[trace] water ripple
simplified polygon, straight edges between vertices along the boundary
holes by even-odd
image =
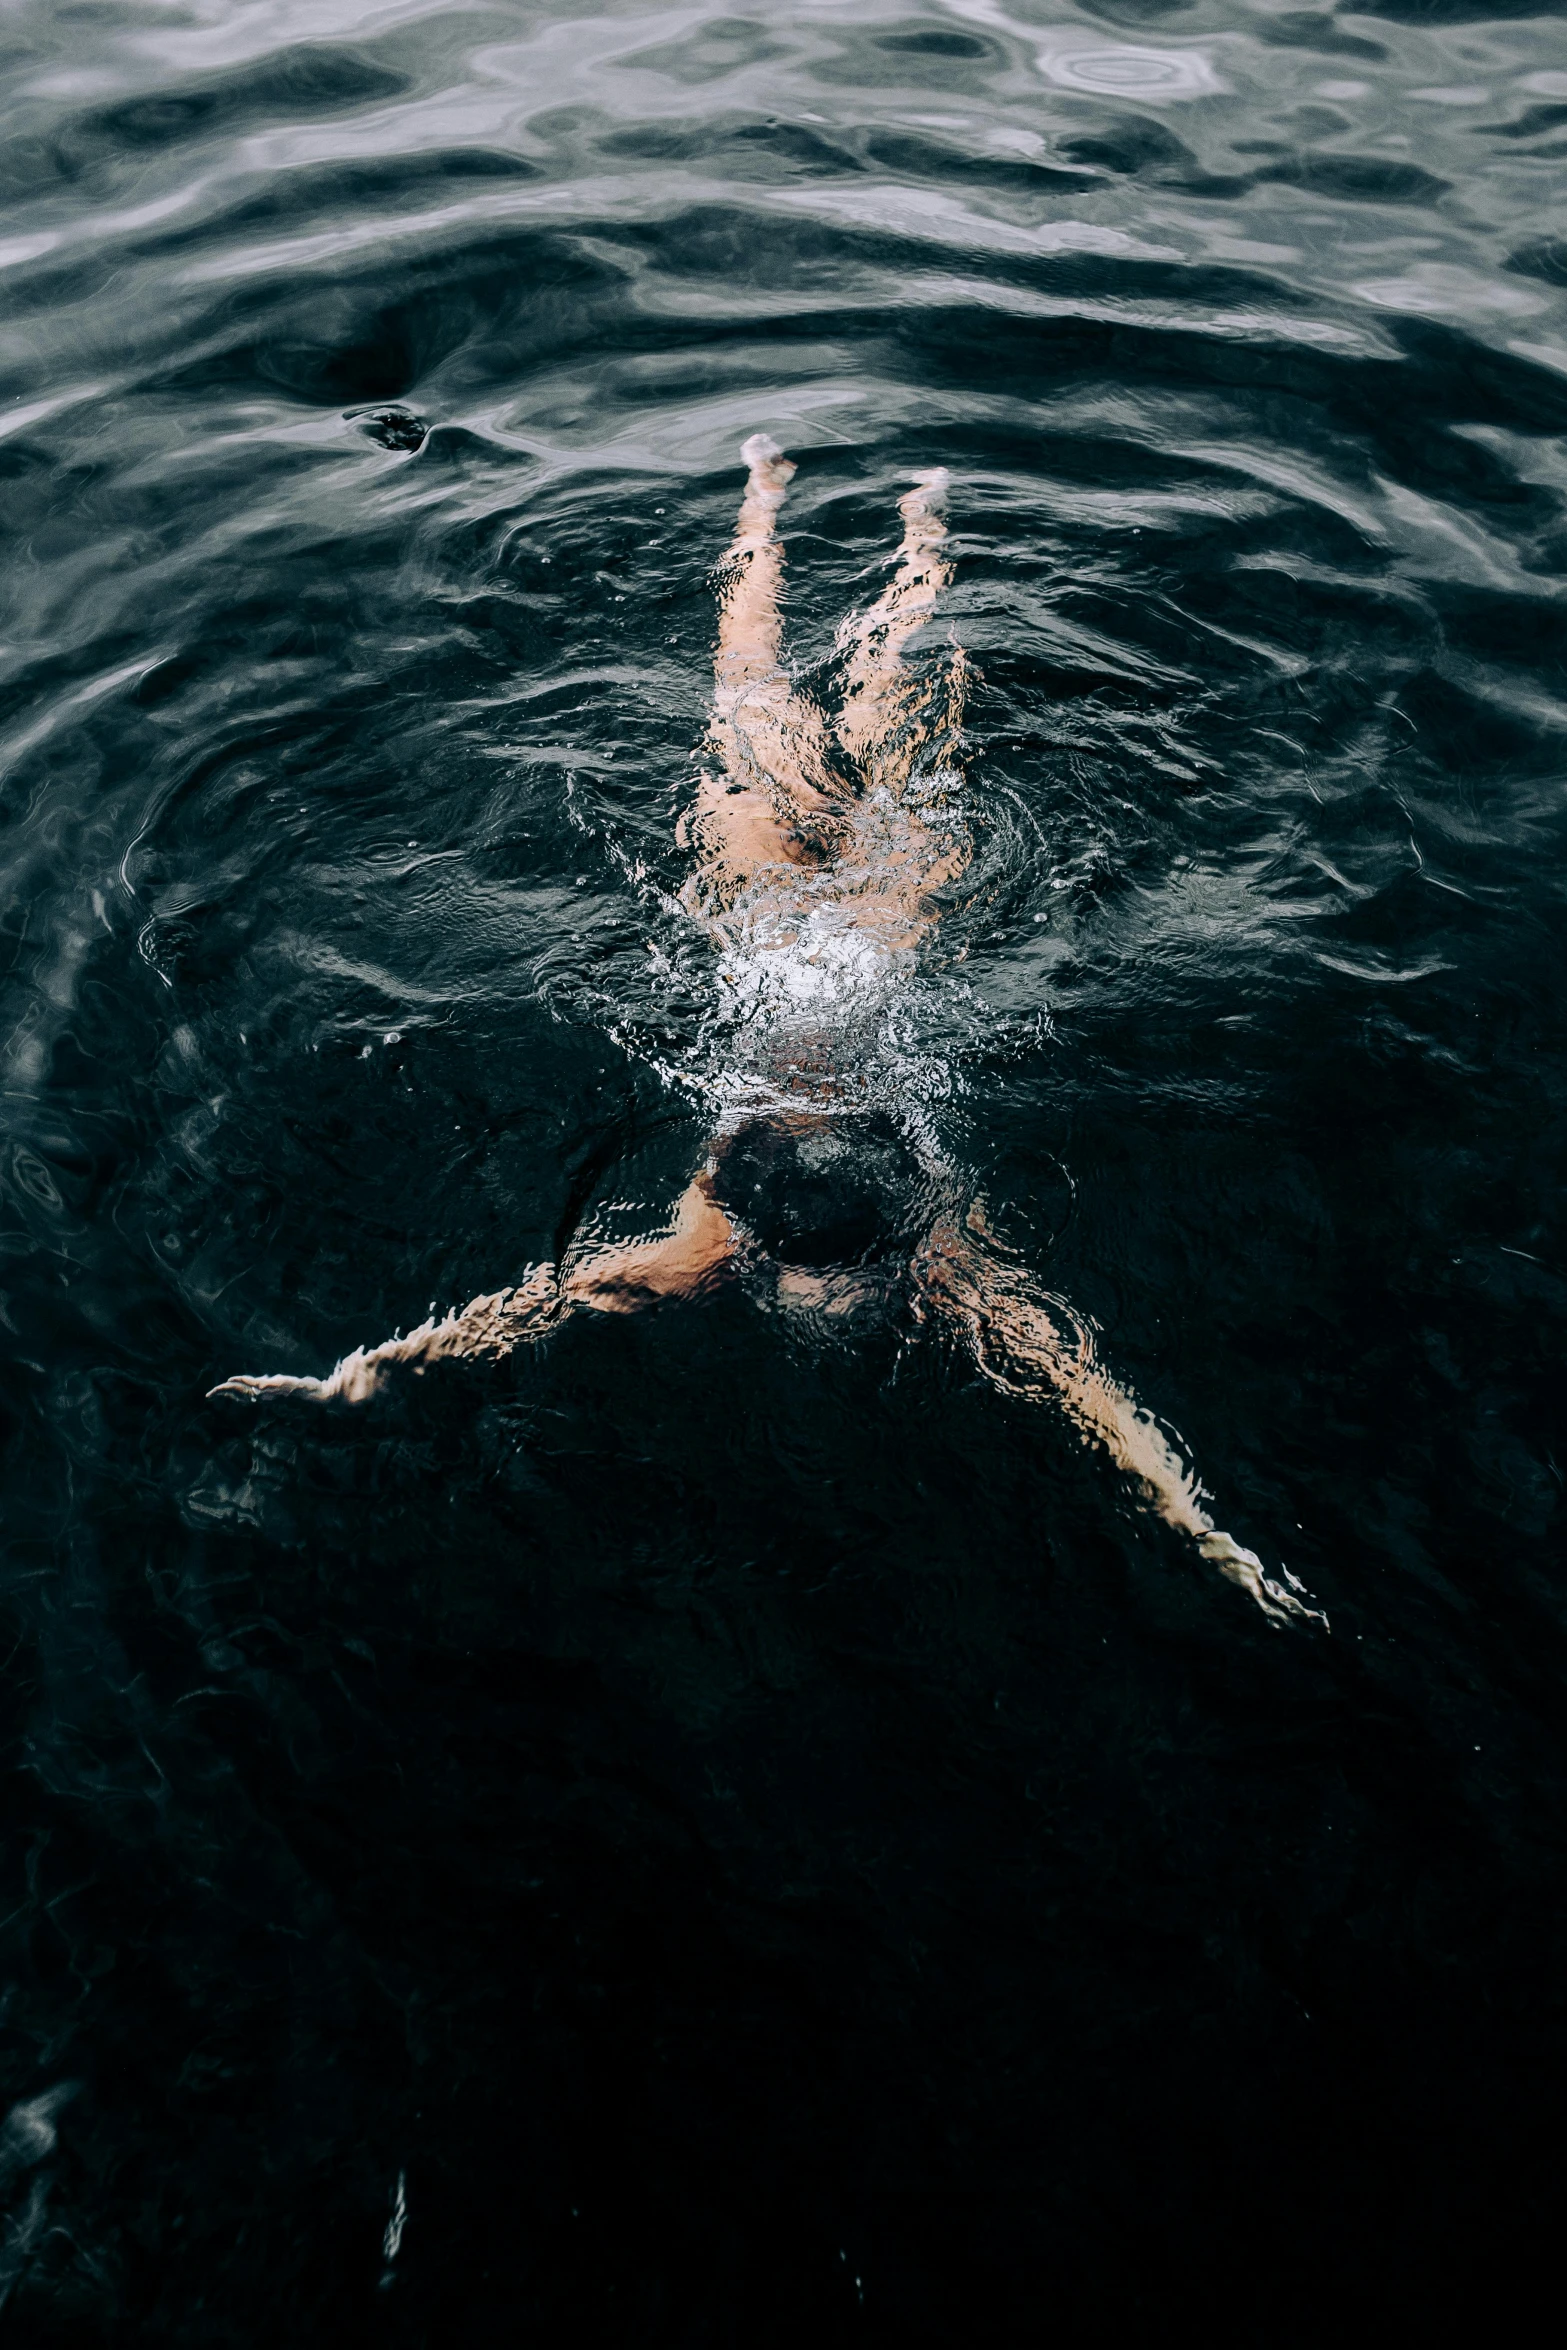
[[[1058,2322],[1094,2333],[1296,2295],[1304,2329],[1387,2286],[1405,2329],[1457,2307],[1453,2246],[1502,2307],[1557,2129],[1561,1642],[1563,579],[1567,571],[1567,244],[1553,226],[1567,98],[1557,20],[1397,0],[1366,10],[914,0],[454,7],[366,0],[35,3],[7,17],[0,360],[0,1028],[6,1794],[0,2304],[35,2339],[301,2340],[496,2338],[949,2340]],[[698,1311],[588,1318],[484,1375],[446,1363],[370,1412],[240,1412],[205,1395],[236,1364],[317,1365],[591,1242],[653,1230],[692,1175],[748,1040],[685,904],[678,832],[709,716],[715,578],[754,430],[798,459],[786,529],[791,674],[827,708],[844,685],[838,622],[882,587],[910,474],[949,467],[952,573],[921,673],[972,676],[953,800],[973,850],[930,951],[877,998],[873,1070],[994,1249],[1187,1442],[1231,1521],[1327,1606],[1332,1640],[1275,1638],[1240,1591],[1193,1566],[1057,1417],[996,1392],[884,1296],[725,1292]]]

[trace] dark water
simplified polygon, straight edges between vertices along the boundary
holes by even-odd
[[[6,13],[3,239],[5,1712],[0,2294],[11,2339],[60,2344],[1127,2340],[1198,2324],[1248,2344],[1500,2313],[1550,2274],[1563,2179],[1564,1434],[1563,652],[1567,28],[1450,0],[1325,9],[826,0],[763,12],[96,0]],[[705,1132],[679,1074],[700,1051],[713,957],[672,906],[743,434],[766,428],[801,461],[786,517],[796,654],[824,682],[837,616],[874,589],[909,472],[953,468],[951,630],[975,663],[966,773],[977,860],[902,1014],[943,1144],[1044,1283],[1098,1321],[1107,1362],[1186,1438],[1228,1527],[1310,1588],[1332,1630],[1279,1630],[1152,1519],[1051,1409],[994,1392],[951,1345],[896,1321],[839,1332],[737,1293],[636,1318],[583,1317],[501,1367],[448,1366],[357,1411],[205,1400],[227,1371],[308,1368],[511,1278],[597,1214],[658,1225]]]

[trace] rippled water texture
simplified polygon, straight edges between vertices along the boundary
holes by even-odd
[[[313,0],[96,0],[5,11],[0,419],[3,790],[4,1885],[0,1887],[0,2314],[18,2343],[768,2345],[1138,2340],[1180,2329],[1271,2348],[1365,2322],[1401,2340],[1554,2285],[1563,2075],[1563,889],[1567,26],[1430,0],[1353,13],[1225,0],[788,0],[763,12]],[[790,451],[787,629],[800,690],[832,704],[839,618],[879,592],[910,476],[948,466],[951,575],[916,673],[971,672],[959,791],[971,860],[885,1014],[877,1068],[1005,1259],[1097,1331],[1101,1358],[1196,1460],[1218,1521],[1327,1614],[1278,1624],[1201,1561],[1045,1398],[998,1390],[950,1335],[904,1310],[828,1312],[758,1281],[640,1315],[583,1314],[502,1362],[440,1364],[357,1407],[207,1396],[229,1372],[305,1371],[505,1283],[574,1242],[656,1232],[701,1156],[744,1015],[678,893],[712,685],[715,583],[754,430]]]

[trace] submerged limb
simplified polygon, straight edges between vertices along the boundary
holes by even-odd
[[[283,1374],[235,1375],[208,1392],[251,1400],[290,1396],[360,1403],[374,1394],[392,1368],[408,1366],[421,1373],[430,1362],[453,1358],[498,1360],[521,1344],[543,1336],[569,1309],[551,1265],[532,1266],[520,1284],[476,1299],[439,1319],[432,1318],[410,1333],[349,1353],[323,1378]]]
[[[413,1332],[346,1355],[324,1378],[283,1374],[235,1375],[208,1392],[253,1401],[285,1396],[362,1403],[376,1393],[390,1371],[407,1366],[420,1375],[431,1362],[449,1359],[499,1361],[520,1345],[539,1340],[575,1310],[629,1313],[665,1299],[698,1296],[716,1279],[735,1248],[728,1216],[714,1203],[705,1176],[690,1184],[676,1207],[670,1230],[658,1239],[591,1253],[560,1272],[548,1264],[531,1268],[520,1285],[481,1297],[439,1319],[430,1319]]]
[[[692,1180],[677,1203],[670,1229],[658,1239],[589,1252],[567,1268],[563,1286],[569,1304],[599,1311],[629,1313],[665,1299],[699,1297],[715,1284],[735,1254],[736,1236],[729,1217],[715,1197],[711,1179],[705,1172]]]
[[[840,646],[848,646],[847,702],[837,734],[860,768],[866,788],[859,796],[838,786],[821,715],[793,689],[781,664],[779,597],[783,571],[775,520],[794,468],[764,435],[744,444],[749,476],[722,592],[710,744],[719,762],[706,773],[679,836],[698,852],[698,866],[681,894],[687,911],[721,932],[732,904],[764,873],[768,893],[799,892],[786,869],[812,866],[831,879],[840,928],[871,935],[879,952],[900,953],[914,948],[934,917],[929,893],[959,877],[969,858],[966,838],[948,802],[951,773],[913,787],[914,762],[934,743],[950,744],[953,769],[968,671],[956,649],[939,679],[917,679],[902,666],[907,637],[927,620],[950,573],[941,510],[948,479],[944,468],[920,477],[900,503],[905,535],[896,574],[872,610],[840,631]]]
[[[711,740],[718,766],[704,776],[682,832],[702,858],[707,882],[723,891],[738,889],[765,864],[818,862],[820,832],[831,832],[836,800],[823,722],[813,706],[795,693],[782,663],[780,599],[784,561],[775,522],[795,467],[766,435],[756,434],[741,449],[749,472],[735,534],[722,568]]]
[[[930,737],[937,712],[954,730],[960,718],[964,671],[960,658],[944,691],[915,679],[904,665],[903,652],[910,637],[931,619],[939,593],[950,581],[951,565],[945,550],[947,532],[943,511],[950,481],[946,467],[920,474],[898,504],[904,528],[897,570],[876,602],[864,613],[844,621],[837,640],[847,657],[844,703],[837,730],[842,747],[861,766],[869,783],[883,782],[896,788],[906,780],[916,753]]]
[[[1134,1481],[1157,1516],[1194,1542],[1202,1557],[1247,1593],[1274,1623],[1327,1622],[1263,1569],[1262,1561],[1213,1523],[1196,1475],[1155,1420],[1097,1364],[1091,1337],[1060,1304],[1038,1294],[1020,1271],[982,1251],[961,1227],[949,1222],[933,1231],[915,1264],[922,1298],[960,1329],[979,1368],[995,1385],[1015,1394],[1037,1394],[1043,1385],[1054,1392],[1081,1435]]]
[[[855,919],[879,929],[899,948],[913,947],[937,917],[930,892],[957,880],[969,862],[970,844],[952,797],[969,669],[962,649],[955,646],[938,674],[921,674],[906,667],[903,656],[908,639],[932,617],[938,595],[951,577],[942,512],[950,479],[944,467],[919,476],[900,502],[904,533],[897,569],[873,607],[840,627],[838,645],[847,652],[844,705],[838,722],[839,742],[858,767],[865,783],[852,845],[839,862],[857,892]]]

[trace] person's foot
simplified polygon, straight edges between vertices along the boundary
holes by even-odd
[[[759,432],[749,436],[742,445],[740,453],[749,470],[748,491],[773,506],[780,502],[796,470],[794,463],[786,457],[778,444],[767,434]]]
[[[899,510],[907,524],[940,514],[945,506],[951,482],[950,470],[943,465],[923,471],[914,476],[913,485],[899,502]]]

